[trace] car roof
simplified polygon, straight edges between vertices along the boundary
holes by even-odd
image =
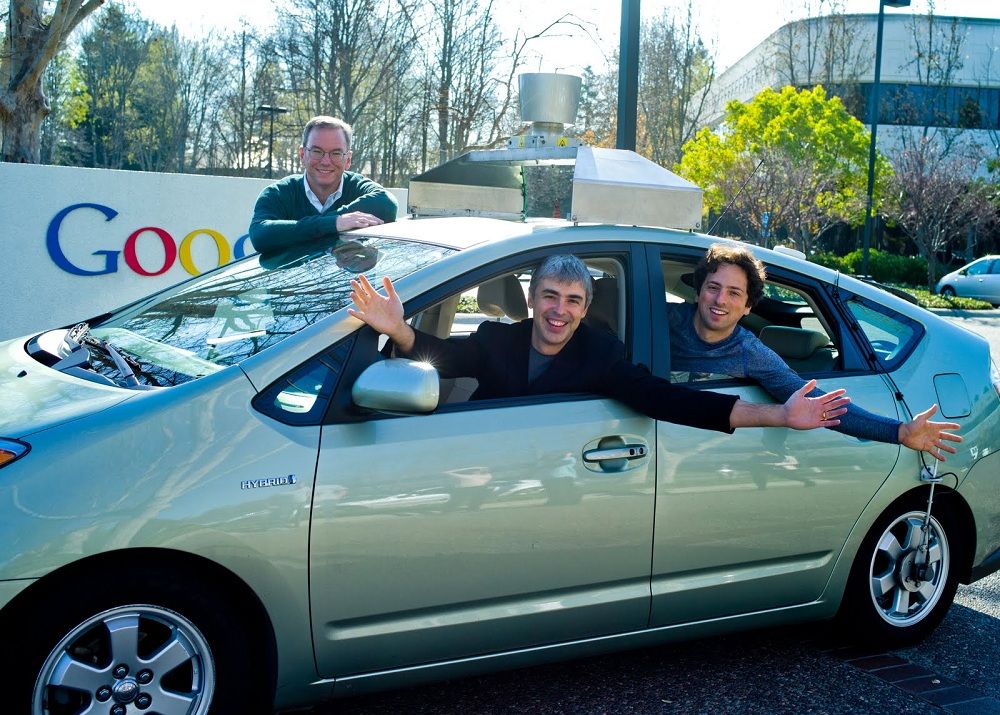
[[[413,218],[407,217],[394,222],[359,230],[351,234],[402,239],[462,250],[478,245],[530,234],[539,227],[557,225],[568,225],[567,221],[544,220],[525,222],[517,222],[481,217],[453,217]]]

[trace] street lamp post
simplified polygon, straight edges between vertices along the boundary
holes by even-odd
[[[863,240],[863,249],[862,274],[868,276],[868,261],[874,222],[872,214],[875,171],[877,132],[880,104],[880,79],[883,33],[884,11],[885,6],[897,8],[910,6],[910,0],[879,0],[879,10],[877,24],[877,34],[875,54],[874,79],[869,99],[870,139],[868,166],[866,210]]]
[[[274,120],[276,114],[283,114],[289,112],[288,108],[275,105],[262,104],[257,107],[257,111],[261,113],[265,113],[270,115],[270,122],[268,151],[267,174],[267,178],[273,178],[273,168],[272,161],[274,134]]]
[[[637,119],[638,70],[641,17],[640,0],[622,0],[619,64],[619,82],[617,112],[616,149],[636,150]]]

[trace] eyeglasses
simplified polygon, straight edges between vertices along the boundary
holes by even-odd
[[[348,150],[337,149],[326,151],[316,147],[309,147],[305,149],[307,154],[313,161],[318,162],[322,160],[324,156],[329,156],[331,161],[341,161],[351,152]]]

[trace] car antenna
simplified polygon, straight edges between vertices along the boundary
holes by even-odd
[[[735,195],[720,214],[710,228],[708,232],[709,234],[713,234],[716,227],[723,217],[729,210],[735,201],[743,191],[756,172],[764,162],[763,156]]]

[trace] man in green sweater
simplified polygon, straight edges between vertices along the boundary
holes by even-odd
[[[299,152],[304,174],[289,176],[265,188],[256,201],[249,232],[252,246],[262,254],[284,249],[295,243],[325,238],[337,238],[342,232],[392,221],[396,218],[397,205],[393,196],[378,184],[350,170],[352,129],[350,125],[334,117],[316,116],[306,124]]]

